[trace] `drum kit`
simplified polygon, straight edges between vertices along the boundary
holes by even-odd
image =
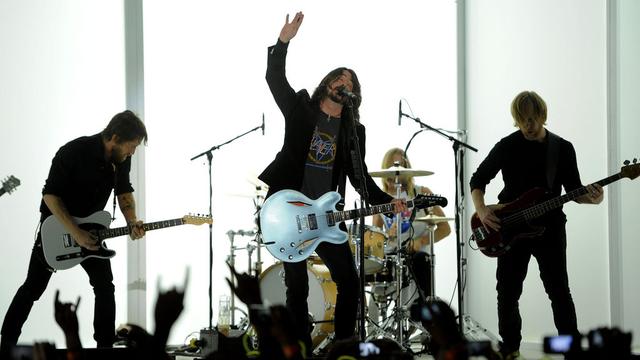
[[[415,282],[408,267],[408,255],[406,251],[394,249],[388,234],[378,227],[366,225],[363,238],[366,293],[370,295],[367,307],[367,339],[384,337],[392,339],[404,346],[408,346],[411,333],[429,338],[429,334],[420,323],[410,319],[408,306],[422,294]],[[332,281],[329,271],[320,258],[316,256],[312,256],[307,259],[307,269],[309,281],[309,319],[313,325],[311,335],[314,349],[322,348],[331,341],[334,328],[333,319],[336,301],[336,284]],[[276,262],[262,271],[261,247],[263,247],[259,231],[253,230],[227,231],[230,242],[230,254],[226,260],[231,266],[235,265],[236,251],[246,250],[248,257],[248,273],[259,277],[262,297],[266,304],[286,304],[286,287],[284,279],[284,265],[280,262]],[[396,198],[399,198],[402,181],[410,177],[433,175],[432,171],[404,168],[395,163],[391,168],[370,172],[370,176],[385,179],[393,179],[396,189]],[[454,220],[429,213],[425,216],[416,217],[413,221],[424,223],[430,239],[434,238],[437,224]],[[252,196],[257,215],[265,199],[267,185],[255,179],[251,181],[255,186],[256,190]],[[433,240],[428,247],[429,263],[431,267],[430,294],[424,301],[435,299],[435,257]],[[349,243],[356,260],[356,266],[360,266],[358,257],[360,242],[359,232],[353,225],[349,230]],[[254,237],[245,247],[234,246],[234,236]],[[402,239],[400,222],[402,217],[397,213],[395,217],[397,231],[396,239]],[[237,310],[233,293],[231,293],[231,308]],[[248,325],[248,319],[242,319],[240,327]],[[255,250],[258,260],[252,263],[252,255]],[[235,318],[232,311],[231,326],[235,325]]]

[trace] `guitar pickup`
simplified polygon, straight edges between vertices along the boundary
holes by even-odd
[[[335,226],[335,220],[331,210],[326,212],[327,222],[328,226],[331,227]]]
[[[316,230],[318,227],[317,220],[315,214],[309,214],[308,217],[308,225],[310,230]]]
[[[70,234],[63,234],[63,246],[64,248],[75,247],[77,246],[77,244],[74,240]]]

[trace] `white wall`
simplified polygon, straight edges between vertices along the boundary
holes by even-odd
[[[0,151],[1,155],[0,178],[14,174],[23,182],[14,193],[0,197],[0,251],[3,255],[0,289],[0,313],[3,318],[15,292],[25,279],[31,249],[39,216],[41,193],[53,155],[61,145],[79,136],[94,134],[102,130],[114,114],[124,109],[124,63],[122,2],[89,2],[82,0],[66,0],[53,2],[40,0],[7,0],[0,2],[0,94]],[[64,347],[64,338],[53,317],[53,297],[56,289],[61,289],[61,300],[74,301],[78,295],[83,297],[79,309],[81,340],[87,346],[96,346],[92,339],[93,293],[83,270],[79,268],[54,274],[46,292],[35,305],[25,326],[19,342],[28,344],[36,340],[51,340]],[[126,314],[126,247],[115,239],[108,244],[119,253],[112,263],[115,279],[118,322],[124,322]]]
[[[579,1],[520,1],[493,0],[489,1],[467,1],[467,108],[470,142],[481,150],[468,158],[469,177],[497,140],[515,130],[510,114],[510,102],[517,93],[523,90],[534,90],[544,98],[548,105],[548,129],[573,142],[583,183],[590,183],[608,176],[607,154],[609,150],[607,142],[606,3],[599,0]],[[606,195],[606,202],[597,207],[570,203],[563,208],[568,217],[568,268],[573,297],[576,304],[580,330],[585,332],[595,327],[610,324],[608,219],[607,202],[611,199]],[[470,314],[484,326],[497,333],[495,281],[495,260],[474,252],[470,260],[468,307]],[[555,333],[550,304],[539,279],[537,264],[532,260],[520,304],[523,321],[523,341],[539,343],[544,335]],[[488,202],[494,201],[503,184],[499,175],[488,188],[486,198]]]
[[[611,75],[615,78],[616,101],[613,105],[617,110],[617,135],[619,142],[616,151],[618,158],[611,166],[615,169],[621,166],[624,159],[640,158],[640,154],[637,136],[640,132],[640,123],[638,119],[640,104],[637,99],[637,86],[640,81],[640,71],[638,67],[640,60],[640,21],[640,2],[632,0],[619,0],[616,14],[617,56],[613,66],[617,73]],[[613,226],[617,226],[620,244],[618,258],[611,258],[612,268],[620,271],[621,281],[619,292],[611,295],[619,297],[622,307],[613,311],[620,316],[618,325],[627,331],[632,331],[634,335],[634,347],[640,347],[640,313],[637,307],[640,302],[640,288],[637,277],[640,272],[640,263],[637,259],[640,249],[639,237],[640,225],[638,221],[638,206],[637,201],[640,197],[640,185],[637,179],[633,182],[623,178],[619,187],[620,200],[616,205],[619,212],[619,219],[611,219]]]

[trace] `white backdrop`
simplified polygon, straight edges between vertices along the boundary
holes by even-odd
[[[123,2],[103,2],[76,0],[53,2],[42,0],[6,0],[0,2],[0,106],[0,178],[13,174],[23,182],[14,193],[0,197],[0,253],[5,256],[1,264],[3,275],[0,280],[0,313],[3,318],[15,292],[25,279],[30,254],[38,221],[41,192],[53,156],[60,146],[74,138],[100,132],[115,113],[122,111],[125,107]],[[84,271],[79,268],[54,274],[46,292],[34,306],[20,339],[21,343],[31,343],[35,340],[53,340],[60,346],[64,345],[64,335],[53,319],[53,301],[56,288],[60,289],[62,301],[75,301],[78,295],[82,297],[78,313],[82,342],[87,346],[95,346],[92,336],[93,304],[93,292]],[[119,253],[112,261],[117,306],[117,323],[126,322],[126,238],[109,240],[109,246]],[[118,211],[116,226],[122,226],[122,217]]]

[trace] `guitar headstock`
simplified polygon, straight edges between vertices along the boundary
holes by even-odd
[[[197,225],[208,224],[212,224],[212,216],[210,215],[185,215],[182,219],[185,224]]]
[[[20,180],[15,177],[11,175],[3,181],[2,186],[2,188],[5,192],[10,193],[18,186],[20,185]]]
[[[414,206],[422,209],[427,207],[438,206],[444,207],[448,204],[448,200],[444,197],[436,195],[432,195],[418,194],[414,199]]]
[[[640,163],[637,163],[637,159],[633,158],[633,164],[628,160],[624,160],[624,165],[626,165],[621,168],[621,175],[622,177],[626,177],[632,180],[639,176],[640,174]]]

